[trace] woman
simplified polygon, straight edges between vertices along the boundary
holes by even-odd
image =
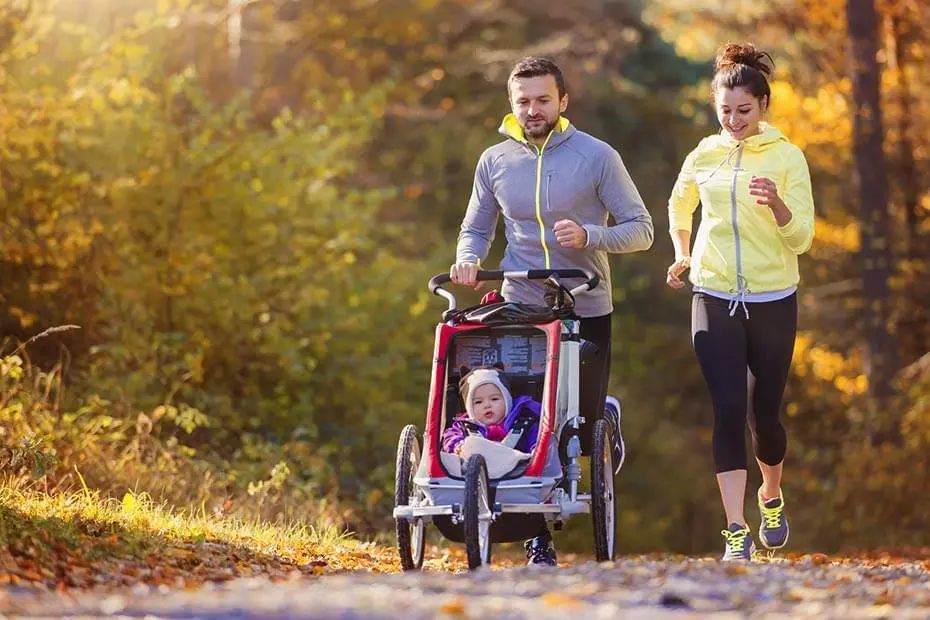
[[[750,44],[726,44],[717,54],[712,91],[721,132],[703,139],[686,158],[668,203],[670,230],[676,258],[667,271],[667,285],[678,290],[686,285],[680,278],[689,268],[692,287],[692,342],[712,399],[714,414],[713,449],[717,479],[728,525],[722,532],[727,542],[722,560],[750,560],[755,547],[743,511],[747,474],[747,460],[744,435],[748,418],[755,455],[764,482],[756,494],[761,516],[759,539],[768,549],[784,547],[789,531],[781,485],[787,436],[778,418],[795,342],[797,315],[798,256],[809,249],[814,235],[814,212],[809,172],[803,153],[774,127],[762,120],[770,104],[771,57]],[[692,255],[691,246],[692,216],[700,201],[703,209]]]

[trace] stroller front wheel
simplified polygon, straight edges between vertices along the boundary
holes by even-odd
[[[614,489],[613,444],[612,430],[606,419],[597,419],[594,427],[591,458],[592,491],[591,496],[596,561],[606,561],[613,560],[615,551],[615,512]]]
[[[488,476],[486,463],[483,456],[476,454],[470,457],[466,463],[465,472],[465,493],[463,511],[464,520],[463,527],[468,565],[471,570],[490,564],[491,550],[491,540],[490,531],[493,514],[490,508]]]
[[[412,497],[415,493],[414,476],[420,460],[420,448],[417,436],[417,428],[413,425],[407,425],[402,432],[398,443],[395,478],[395,506],[409,505]],[[422,518],[417,518],[412,525],[407,519],[395,519],[397,544],[401,565],[404,571],[421,569],[424,557],[425,523]]]

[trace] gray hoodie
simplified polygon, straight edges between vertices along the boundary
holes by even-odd
[[[527,141],[515,117],[509,113],[498,130],[508,139],[484,151],[477,166],[472,193],[457,243],[456,262],[479,262],[486,257],[493,241],[499,212],[504,215],[506,246],[500,268],[504,270],[555,268],[581,268],[598,274],[602,280],[595,290],[579,294],[576,299],[576,311],[582,318],[608,315],[613,310],[608,253],[624,253],[649,249],[654,241],[652,220],[617,151],[604,142],[578,130],[563,117],[541,149]],[[588,239],[586,247],[579,249],[560,247],[551,228],[559,219],[572,219],[586,230]],[[507,280],[501,290],[506,299],[526,303],[543,304],[542,282]],[[608,226],[608,216],[613,218],[614,225]],[[570,288],[578,283],[566,282]]]

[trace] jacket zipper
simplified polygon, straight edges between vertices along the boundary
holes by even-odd
[[[543,250],[545,262],[545,269],[551,269],[550,254],[545,238],[545,226],[542,218],[540,194],[541,194],[541,186],[543,155],[544,151],[553,132],[550,132],[541,148],[533,145],[536,150],[537,156],[536,182],[535,193],[535,203],[536,215],[539,226],[540,236],[540,242]],[[547,198],[548,196],[548,184],[547,186]]]
[[[735,252],[737,276],[737,287],[735,291],[737,298],[731,310],[731,316],[734,314],[739,303],[742,302],[744,307],[744,312],[746,310],[744,297],[748,290],[742,269],[741,240],[738,221],[737,206],[737,182],[739,173],[742,169],[741,162],[745,143],[741,143],[738,147],[736,161],[733,170],[730,192],[731,212],[731,222],[735,239]]]

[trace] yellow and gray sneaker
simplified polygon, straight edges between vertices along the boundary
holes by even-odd
[[[783,495],[764,501],[760,490],[757,499],[761,517],[761,522],[759,533],[761,543],[768,549],[780,549],[786,545],[789,534],[789,524],[784,512],[784,502]]]
[[[726,540],[726,545],[725,552],[720,561],[751,561],[755,548],[750,529],[746,525],[742,525],[734,522],[729,525],[727,529],[720,531]]]

